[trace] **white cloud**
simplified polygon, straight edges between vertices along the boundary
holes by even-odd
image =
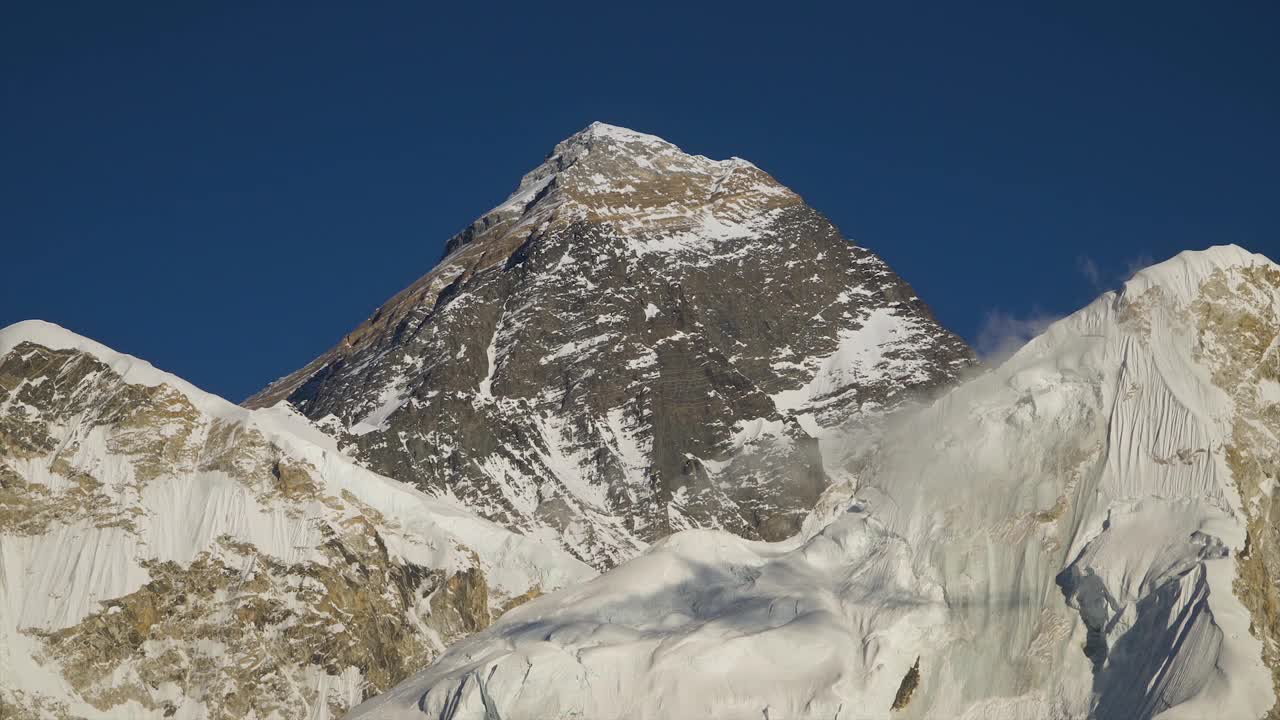
[[[1062,317],[1034,311],[1029,316],[1020,318],[1000,310],[987,311],[974,343],[976,351],[983,360],[989,364],[998,364],[1010,356],[1029,341],[1043,332],[1047,327]]]
[[[1079,256],[1077,259],[1077,266],[1081,274],[1087,279],[1094,290],[1100,292],[1104,289],[1103,275],[1098,265],[1092,258],[1085,256]]]
[[[1077,270],[1088,282],[1093,291],[1100,294],[1109,290],[1114,289],[1131,278],[1138,271],[1152,265],[1154,261],[1150,255],[1143,253],[1125,262],[1125,270],[1118,272],[1109,271],[1092,258],[1082,255],[1077,257]]]

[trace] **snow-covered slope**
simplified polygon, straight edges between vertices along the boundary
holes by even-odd
[[[488,630],[461,642],[419,675],[357,709],[350,717],[530,720],[544,718],[942,718],[1023,719],[1260,718],[1273,709],[1280,599],[1275,582],[1280,554],[1271,514],[1280,458],[1280,266],[1234,246],[1184,254],[1150,269],[1051,328],[1002,365],[899,421],[871,446],[849,449],[859,461],[856,487],[831,487],[799,537],[770,545],[710,530],[678,533],[600,578],[522,606]]]
[[[716,526],[750,538],[780,539],[791,535],[828,481],[818,446],[823,429],[879,413],[950,382],[974,361],[963,341],[940,326],[922,300],[877,255],[846,240],[823,216],[758,167],[737,158],[719,161],[689,154],[655,136],[597,123],[564,141],[521,182],[515,194],[450,241],[442,263],[382,307],[329,352],[247,401],[260,408],[285,400],[340,439],[345,450],[382,474],[461,500],[478,513],[528,534],[557,538],[574,554],[599,568],[615,564],[676,529]]]
[[[559,549],[516,535],[459,507],[357,467],[303,417],[282,409],[250,411],[208,394],[139,360],[46,323],[32,320],[0,330],[0,717],[330,718],[431,660],[452,639],[486,626],[504,607],[595,574]]]

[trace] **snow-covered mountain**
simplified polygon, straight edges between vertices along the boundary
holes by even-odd
[[[601,577],[523,605],[489,629],[457,644],[427,670],[351,713],[362,720],[411,718],[532,720],[546,718],[941,718],[1014,720],[1275,717],[1280,630],[1280,539],[1274,518],[1280,461],[1280,266],[1233,246],[1183,254],[1139,273],[1122,287],[1054,325],[1000,366],[896,422],[869,447],[850,447],[858,472],[855,486],[831,487],[799,536],[781,543],[754,542],[710,529],[678,533]]]
[[[251,411],[217,398],[149,365],[47,323],[25,322],[0,331],[0,718],[331,718],[431,661],[453,639],[487,626],[501,610],[595,573],[560,549],[510,532],[461,508],[365,470],[338,453],[332,439],[284,408]]]
[[[687,154],[660,138],[598,123],[559,144],[509,198],[449,242],[444,260],[318,359],[247,401],[254,408],[286,401],[338,438],[342,447],[368,467],[438,495],[454,497],[488,518],[529,535],[557,538],[575,555],[599,568],[612,565],[677,529],[717,526],[748,538],[779,540],[791,535],[829,481],[818,444],[830,427],[883,412],[953,380],[974,358],[964,342],[938,325],[922,300],[874,254],[845,240],[826,219],[760,169],[741,159],[718,161]]]

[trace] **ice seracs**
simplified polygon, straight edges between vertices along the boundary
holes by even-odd
[[[1230,245],[1182,255],[1147,270],[1046,331],[998,367],[894,422],[866,448],[863,434],[847,438],[853,484],[831,486],[798,537],[781,543],[751,542],[712,530],[674,534],[638,558],[581,586],[542,598],[456,646],[421,674],[355,710],[352,718],[525,718],[770,717],[1034,719],[1261,718],[1275,708],[1277,568],[1280,553],[1270,521],[1280,462],[1280,267],[1260,256]]]

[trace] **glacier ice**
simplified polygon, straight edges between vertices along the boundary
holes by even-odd
[[[463,640],[421,673],[352,712],[360,720],[410,718],[531,720],[537,718],[906,718],[1259,718],[1275,704],[1272,676],[1248,609],[1234,590],[1249,517],[1228,452],[1242,415],[1238,387],[1223,387],[1222,355],[1209,345],[1224,340],[1206,329],[1215,317],[1241,311],[1245,276],[1264,272],[1271,279],[1250,307],[1280,327],[1280,269],[1265,258],[1230,245],[1179,256],[1146,270],[1049,329],[998,367],[960,386],[923,409],[903,415],[865,446],[841,450],[854,484],[832,487],[799,536],[780,543],[751,542],[716,531],[689,531],[672,536],[612,572],[520,607],[487,631]],[[1280,413],[1274,392],[1256,374],[1247,376],[1268,413]],[[1276,352],[1273,337],[1259,341],[1267,363]],[[916,666],[919,679],[903,683]]]

